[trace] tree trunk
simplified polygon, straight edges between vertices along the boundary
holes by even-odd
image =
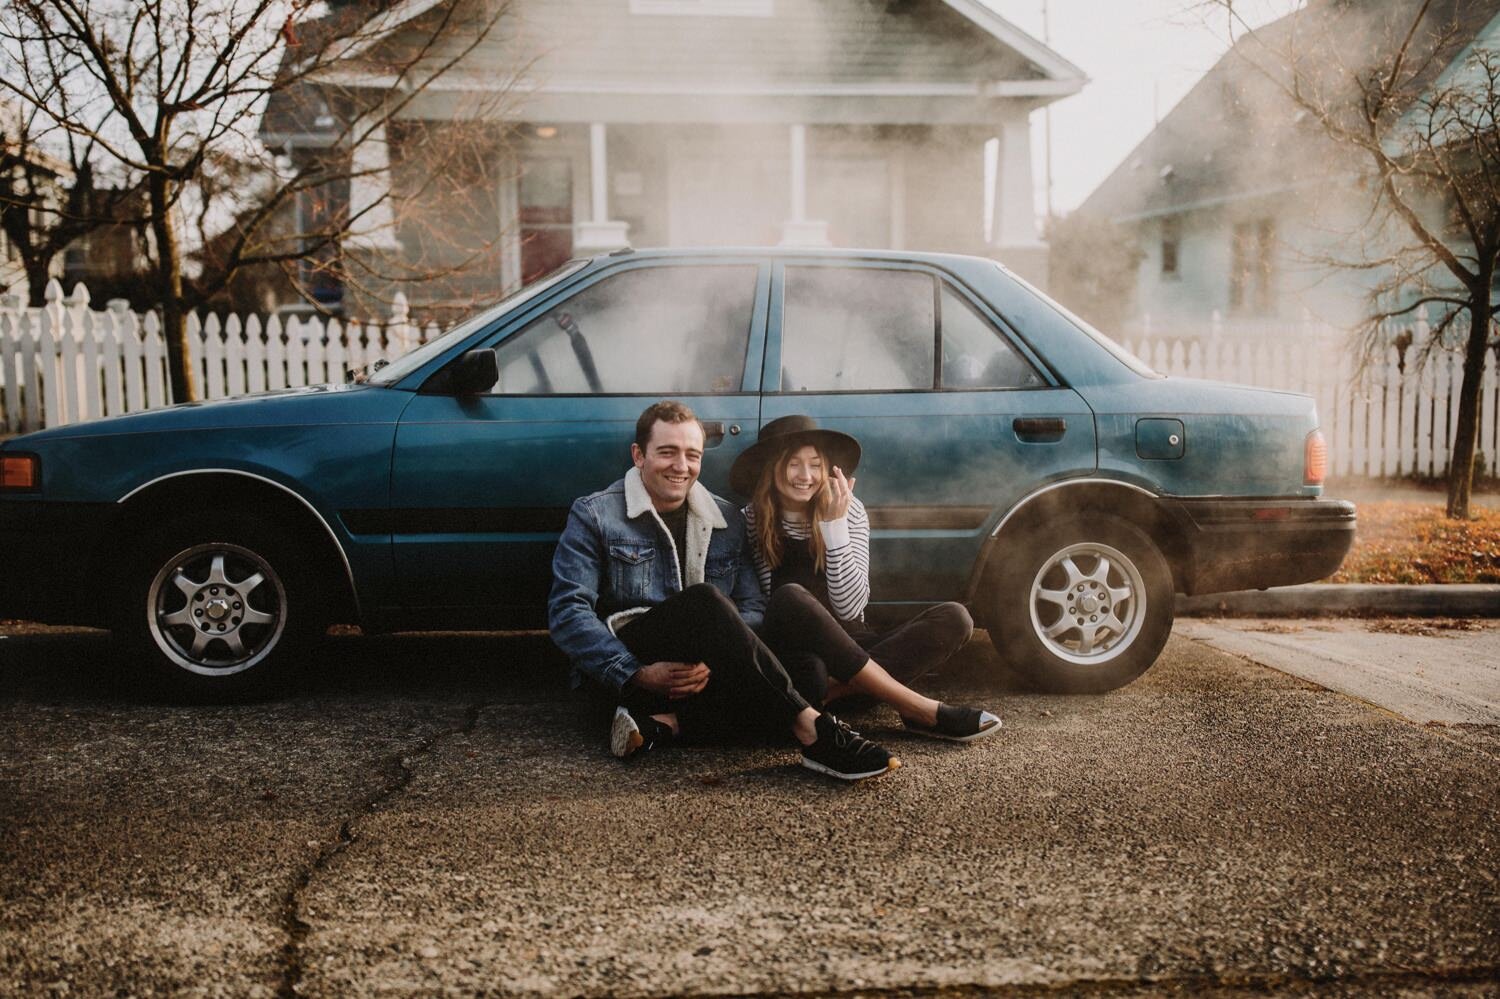
[[[151,228],[156,242],[157,262],[157,290],[162,312],[163,330],[167,351],[169,379],[174,402],[195,401],[199,398],[188,345],[187,316],[182,299],[182,264],[180,247],[170,204],[170,180],[158,172],[149,177],[148,184],[151,207]]]
[[[1490,325],[1493,309],[1489,296],[1491,274],[1485,273],[1470,304],[1471,326],[1465,352],[1457,422],[1449,463],[1446,516],[1455,519],[1469,519],[1470,504],[1478,431],[1478,418],[1481,389],[1488,348]]]
[[[38,308],[45,305],[45,294],[46,286],[50,278],[50,258],[40,258],[26,257],[23,262],[24,269],[28,283],[28,303],[31,307]]]

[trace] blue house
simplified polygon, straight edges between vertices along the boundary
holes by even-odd
[[[1388,273],[1340,267],[1339,261],[1377,260],[1399,244],[1405,233],[1370,225],[1375,179],[1367,156],[1330,140],[1315,116],[1297,107],[1273,78],[1294,58],[1301,74],[1331,100],[1355,101],[1356,80],[1387,63],[1422,5],[1416,0],[1379,3],[1342,1],[1311,4],[1240,39],[1079,208],[1114,221],[1133,233],[1143,253],[1133,309],[1137,326],[1148,320],[1152,331],[1184,335],[1205,334],[1215,312],[1229,325],[1271,333],[1306,315],[1348,328],[1369,314],[1371,287]],[[1448,84],[1457,68],[1480,47],[1500,50],[1500,0],[1433,0],[1422,19],[1412,45],[1416,89]],[[1436,195],[1420,208],[1441,231],[1447,206]]]

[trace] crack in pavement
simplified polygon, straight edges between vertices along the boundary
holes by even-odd
[[[324,845],[314,860],[304,868],[285,897],[282,908],[282,926],[286,939],[282,952],[282,975],[277,994],[280,999],[293,999],[298,996],[304,970],[302,946],[312,927],[301,915],[303,896],[315,877],[325,871],[334,859],[346,851],[356,841],[355,824],[362,816],[370,814],[410,786],[417,773],[413,765],[417,759],[430,755],[440,742],[453,736],[471,734],[489,702],[479,702],[467,706],[461,724],[442,729],[422,739],[412,748],[392,754],[384,760],[382,766],[390,775],[387,781],[371,795],[357,805],[353,814],[340,823],[333,841]]]

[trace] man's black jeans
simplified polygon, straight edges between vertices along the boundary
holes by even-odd
[[[619,629],[617,636],[643,665],[661,661],[705,663],[711,672],[705,689],[689,697],[673,700],[627,684],[620,701],[634,712],[650,714],[676,713],[684,741],[699,741],[726,736],[788,731],[796,716],[810,705],[795,688],[782,663],[742,619],[734,602],[710,584],[698,584],[686,588]]]

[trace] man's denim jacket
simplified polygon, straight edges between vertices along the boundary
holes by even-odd
[[[574,687],[586,678],[616,692],[643,666],[616,636],[614,631],[631,618],[659,604],[688,585],[706,581],[734,600],[748,626],[759,628],[766,607],[749,553],[744,520],[736,508],[695,482],[689,494],[686,550],[681,559],[669,532],[655,510],[637,469],[606,489],[574,501],[555,554],[548,617],[552,640],[572,661]]]

